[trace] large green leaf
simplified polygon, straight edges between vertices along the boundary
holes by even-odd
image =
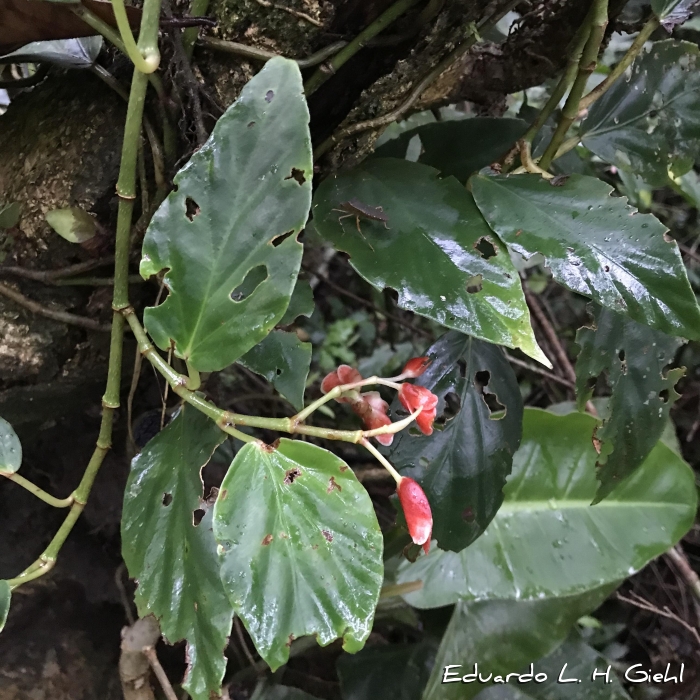
[[[612,393],[602,427],[596,426],[595,436],[599,442],[600,453],[596,464],[600,485],[595,498],[596,502],[607,496],[621,480],[628,476],[644,461],[660,438],[668,419],[670,408],[679,395],[673,390],[676,383],[684,373],[683,369],[664,371],[683,342],[600,307],[594,307],[594,327],[582,327],[575,338],[582,349],[576,364],[578,405],[581,410],[593,393],[589,383],[605,371]]]
[[[416,150],[418,154],[417,162],[434,167],[444,175],[451,175],[465,183],[471,174],[489,165],[505,154],[510,148],[527,130],[528,124],[524,121],[519,119],[484,117],[475,117],[467,119],[426,124],[405,132],[398,137],[384,144],[374,152],[377,157],[387,157],[406,158],[409,145],[418,142]]]
[[[6,622],[9,610],[11,599],[11,590],[7,580],[0,580],[0,631],[2,631]]]
[[[18,437],[9,422],[0,417],[0,472],[10,473],[14,473],[20,468],[22,460],[22,448]]]
[[[471,181],[476,202],[492,228],[507,245],[528,258],[538,252],[545,256],[547,265],[558,282],[616,312],[625,313],[635,320],[667,333],[695,339],[700,338],[700,310],[689,283],[676,243],[665,236],[667,229],[653,216],[636,212],[622,197],[611,197],[612,187],[592,177],[573,175],[563,184],[555,186],[538,176],[529,174],[506,177],[474,176]]]
[[[312,353],[311,343],[302,342],[295,333],[275,330],[240,358],[239,362],[249,369],[264,377],[286,398],[300,411],[303,407],[303,396],[310,365]]]
[[[158,346],[166,350],[174,340],[176,355],[186,358],[195,369],[211,372],[228,366],[264,338],[284,314],[294,288],[303,249],[296,237],[307,219],[310,204],[312,169],[308,116],[299,69],[293,61],[275,57],[245,86],[238,100],[219,119],[209,140],[174,178],[175,188],[152,218],[144,242],[140,272],[145,278],[167,269],[164,281],[170,293],[163,305],[145,310],[145,325]]]
[[[273,670],[287,662],[291,641],[301,636],[315,634],[320,645],[325,645],[342,636],[345,650],[352,652],[359,650],[369,634],[383,578],[382,537],[370,498],[353,473],[341,459],[320,447],[297,440],[282,439],[272,447],[258,442],[246,444],[236,456],[222,484],[214,513],[214,532],[219,545],[222,581],[236,612],[244,622],[259,653]]]
[[[615,587],[605,586],[574,596],[529,601],[501,600],[457,603],[443,638],[431,676],[423,696],[423,700],[469,700],[484,690],[484,684],[477,682],[443,682],[446,666],[461,666],[448,669],[448,679],[474,673],[474,664],[478,665],[476,671],[484,677],[517,673],[526,665],[551,652],[565,640],[577,619],[598,607]]]
[[[400,472],[420,482],[431,504],[434,520],[433,535],[441,548],[459,552],[480,536],[496,514],[503,500],[503,488],[512,466],[513,456],[520,443],[523,412],[522,400],[517,380],[501,348],[452,331],[440,338],[428,351],[433,363],[416,383],[427,387],[439,397],[436,428],[431,436],[413,435],[408,429],[396,435],[389,458]],[[505,408],[505,414],[491,411],[499,404]],[[490,408],[486,401],[495,399]]]
[[[518,348],[546,365],[550,364],[536,343],[518,275],[507,252],[487,226],[466,189],[453,178],[439,179],[437,170],[419,164],[393,159],[372,159],[349,171],[326,179],[319,188],[314,199],[314,223],[320,234],[351,255],[351,263],[364,278],[379,290],[389,287],[398,290],[398,305],[433,319],[445,326],[497,344]],[[339,221],[339,205],[355,199],[366,205],[383,208],[388,228],[381,222],[362,219],[360,234],[351,216]]]
[[[693,473],[682,459],[662,443],[657,444],[645,462],[601,503],[591,506],[597,487],[594,467],[597,455],[590,439],[596,420],[588,414],[575,413],[559,416],[533,408],[524,410],[523,441],[514,459],[513,472],[504,489],[505,499],[500,510],[482,536],[468,548],[457,554],[436,549],[413,564],[406,562],[399,569],[398,582],[424,580],[423,589],[405,596],[408,602],[420,608],[444,606],[458,600],[501,599],[525,599],[570,595],[627,577],[677,542],[691,526],[698,505]]]
[[[604,160],[622,169],[636,173],[651,185],[662,186],[666,183],[669,168],[679,175],[691,168],[694,160],[700,155],[700,66],[698,62],[700,51],[695,44],[667,40],[654,44],[650,52],[644,53],[633,63],[630,79],[620,79],[592,106],[588,115],[581,125],[582,144]]]
[[[212,531],[212,512],[202,500],[201,470],[225,436],[212,420],[186,405],[168,426],[149,442],[141,453],[133,460],[125,494],[122,522],[122,554],[131,576],[137,579],[136,602],[141,617],[153,613],[160,621],[163,635],[172,643],[184,638],[187,642],[189,668],[184,686],[194,700],[209,700],[211,693],[219,692],[226,665],[223,654],[231,628],[233,612],[220,580],[216,545]],[[200,508],[207,511],[197,526],[194,512]]]

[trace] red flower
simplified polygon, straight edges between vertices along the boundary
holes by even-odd
[[[416,357],[409,360],[404,367],[400,375],[407,378],[415,378],[423,374],[428,367],[432,362],[429,357],[425,356],[421,357]]]
[[[397,491],[404,513],[410,534],[415,544],[422,545],[426,554],[429,552],[433,521],[430,505],[424,491],[416,481],[408,477],[403,477],[398,485]]]
[[[412,413],[420,407],[423,411],[416,417],[416,422],[420,430],[426,435],[431,435],[433,431],[433,423],[435,419],[438,400],[438,397],[431,392],[426,387],[417,386],[407,383],[402,383],[398,395],[399,399],[403,406]]]
[[[351,408],[362,420],[366,428],[370,430],[382,427],[386,425],[390,425],[391,421],[387,414],[389,406],[381,397],[377,391],[361,393],[359,398],[352,402]],[[374,436],[380,443],[386,446],[390,445],[393,440],[393,433]]]
[[[323,380],[321,386],[321,391],[325,394],[338,386],[357,382],[363,379],[359,371],[347,365],[340,365],[336,370],[328,374]],[[349,403],[350,399],[341,397],[336,399],[339,403]]]

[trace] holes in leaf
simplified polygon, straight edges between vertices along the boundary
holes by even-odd
[[[279,368],[276,368],[275,373],[278,377],[279,376],[282,374],[282,369],[278,367]]]
[[[476,517],[474,511],[471,507],[467,507],[462,511],[461,516],[464,521],[468,523],[473,523]]]
[[[500,403],[495,393],[488,391],[488,386],[490,379],[490,372],[485,370],[475,373],[474,383],[475,387],[480,394],[489,411],[489,420],[498,420],[502,419],[506,416],[507,410],[505,406]]]
[[[265,102],[270,103],[274,97],[274,91],[272,90],[268,90],[265,96]]]
[[[466,378],[467,369],[467,365],[466,361],[462,358],[461,358],[457,360],[457,362],[459,373],[461,378]]]
[[[301,475],[301,470],[295,466],[294,468],[287,470],[285,473],[284,483],[287,485],[293,484],[296,479]]]
[[[163,506],[167,507],[172,503],[173,499],[172,494],[166,492],[166,493],[163,494],[162,503]]]
[[[306,178],[304,176],[304,171],[296,168],[292,168],[290,175],[285,178],[285,180],[293,179],[301,186],[306,182]]]
[[[430,467],[430,463],[427,457],[423,456],[422,455],[419,459],[419,463],[421,467],[426,468]]]
[[[273,247],[276,247],[283,243],[286,239],[293,235],[294,231],[289,231],[274,238],[272,242]]]
[[[439,429],[455,417],[461,408],[461,402],[459,396],[454,392],[449,392],[444,396],[445,406],[441,415],[437,417],[433,424],[435,428]]]
[[[625,374],[627,373],[627,367],[625,357],[625,352],[624,348],[623,348],[619,350],[618,355],[618,359],[620,360],[622,373]]]
[[[186,217],[191,223],[194,219],[201,211],[199,206],[191,197],[187,197],[185,201],[186,209]]]
[[[669,389],[664,389],[659,392],[659,397],[663,402],[664,403],[668,403],[669,397]]]
[[[256,122],[254,121],[252,121],[247,124],[248,129],[249,128],[255,126]]]
[[[331,532],[325,529],[321,531],[324,537],[329,543],[333,542],[333,536]]]
[[[274,539],[272,534],[267,534],[264,538],[261,543],[262,546],[268,546],[273,540]]]
[[[205,514],[204,510],[200,508],[193,511],[193,524],[196,528],[200,524]]]
[[[231,299],[236,302],[241,302],[252,294],[255,290],[267,277],[267,269],[264,265],[260,265],[249,270],[241,284],[236,287],[231,293]]]
[[[465,286],[468,293],[471,294],[477,293],[481,291],[483,287],[483,277],[480,273],[476,275],[474,275],[467,279]]]
[[[497,255],[497,250],[489,238],[485,236],[480,237],[473,246],[479,253],[483,259],[488,260]]]

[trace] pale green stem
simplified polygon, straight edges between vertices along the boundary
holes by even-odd
[[[17,484],[25,489],[41,500],[50,505],[57,508],[65,508],[71,506],[73,502],[73,497],[72,495],[64,499],[59,499],[46,492],[28,480],[16,473],[10,473],[0,472],[0,475]]]
[[[398,486],[403,478],[389,462],[367,439],[363,439],[359,443],[368,450],[389,472],[395,480]]]
[[[192,27],[185,30],[183,33],[182,41],[183,47],[188,59],[192,58],[195,43],[199,33],[199,27]],[[207,11],[210,0],[193,0],[190,9],[190,17],[203,16]]]
[[[197,391],[201,386],[201,380],[199,372],[191,365],[189,361],[186,361],[186,364],[188,375],[186,387],[192,391]]]
[[[142,39],[138,45],[134,39],[124,3],[124,0],[111,0],[114,14],[120,34],[123,43],[127,54],[133,63],[137,71],[147,74],[153,73],[158,68],[160,61],[160,54],[157,44],[157,35],[155,42],[149,41]]]
[[[410,593],[423,589],[423,580],[416,580],[403,583],[384,586],[381,590],[380,597],[382,599],[406,595]]]

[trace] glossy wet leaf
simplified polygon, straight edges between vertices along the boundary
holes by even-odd
[[[300,340],[295,333],[275,330],[238,360],[244,366],[262,376],[275,387],[280,394],[289,400],[296,409],[302,410],[304,391],[311,361],[312,349],[311,344]]]
[[[0,580],[0,633],[4,628],[8,615],[11,599],[11,590],[7,580]]]
[[[260,655],[273,670],[287,662],[291,640],[306,635],[315,635],[322,647],[342,636],[344,649],[351,652],[361,649],[370,631],[383,577],[382,537],[370,498],[348,466],[333,454],[310,443],[283,438],[272,447],[256,442],[245,445],[236,456],[224,478],[214,512],[214,531],[219,546],[222,581],[236,612],[243,621]]]
[[[659,19],[662,26],[670,33],[674,27],[686,21],[691,15],[694,9],[698,4],[698,0],[652,0],[651,5],[654,12]]]
[[[21,208],[18,202],[11,202],[13,203],[0,204],[0,229],[5,229],[15,227],[19,221],[21,213]]]
[[[474,664],[478,665],[476,670],[485,678],[519,672],[522,668],[556,649],[566,638],[578,618],[595,610],[616,586],[599,587],[585,593],[566,597],[527,601],[500,600],[457,603],[442,640],[431,676],[423,696],[423,700],[470,700],[484,690],[485,684],[477,682],[466,683],[458,682],[442,683],[446,665],[461,665],[461,668],[450,668],[449,673],[462,676],[474,673]]]
[[[415,383],[427,387],[439,397],[435,430],[431,436],[417,435],[406,429],[395,436],[389,455],[390,460],[402,475],[413,477],[421,484],[430,502],[434,518],[433,537],[442,549],[459,552],[480,536],[496,514],[503,500],[503,489],[521,438],[523,409],[518,382],[501,348],[452,331],[440,338],[427,352],[433,363]]]
[[[20,468],[22,460],[22,449],[21,444],[17,435],[9,422],[0,417],[0,472],[10,473],[14,473]]]
[[[336,663],[343,700],[419,700],[431,671],[436,650],[434,644],[428,640],[412,644],[401,644],[377,645],[367,647],[355,655],[342,654]]]
[[[536,253],[544,255],[556,281],[614,311],[626,314],[636,321],[670,334],[694,339],[700,337],[700,312],[675,241],[665,239],[666,228],[653,216],[636,212],[622,197],[611,197],[612,188],[601,180],[576,174],[556,187],[536,175],[526,175],[489,177],[478,175],[470,180],[476,202],[492,228],[510,248],[528,258]]]
[[[633,472],[646,458],[662,435],[669,416],[671,406],[679,396],[673,387],[684,373],[683,369],[666,370],[666,366],[672,361],[682,341],[637,323],[623,316],[595,306],[593,328],[583,327],[578,332],[576,338],[581,350],[576,363],[577,385],[577,400],[581,411],[592,395],[591,382],[604,372],[612,392],[602,426],[595,429],[595,436],[600,443],[600,452],[596,465],[597,475],[600,485],[595,498],[596,502],[607,496],[621,480]]]
[[[90,68],[94,63],[101,50],[104,40],[100,35],[91,37],[33,42],[3,57],[3,62],[7,62],[9,58],[14,58],[16,63],[27,62],[48,62],[65,68],[82,69]]]
[[[69,207],[71,208],[57,209],[48,212],[45,216],[47,223],[63,238],[72,243],[82,243],[94,237],[97,231],[95,221],[91,215],[79,207]]]
[[[432,123],[419,126],[384,144],[375,151],[376,157],[406,158],[408,150],[417,145],[418,158],[417,162],[436,168],[444,175],[452,175],[464,184],[471,174],[489,165],[503,156],[526,131],[529,125],[521,119],[482,117],[475,117],[467,119]]]
[[[490,687],[478,694],[477,700],[630,700],[609,661],[582,640],[577,632],[572,632],[567,640],[553,652],[533,664],[534,672],[546,674],[547,679],[540,683],[529,682],[523,685],[512,682],[508,685]],[[530,666],[520,668],[520,673],[530,674]],[[575,678],[582,682],[570,682]]]
[[[404,597],[415,607],[438,607],[463,599],[531,599],[569,595],[628,577],[678,541],[691,527],[698,502],[693,473],[685,462],[663,443],[658,443],[643,464],[600,503],[591,505],[598,486],[595,475],[596,453],[590,439],[596,420],[588,414],[572,413],[561,416],[533,408],[524,410],[523,440],[514,460],[513,471],[504,490],[504,504],[482,536],[459,554],[436,549],[413,564],[403,563],[399,571],[398,583],[423,579],[423,589]]]
[[[582,143],[603,160],[641,176],[651,185],[662,186],[666,183],[668,170],[673,170],[677,176],[689,170],[700,153],[700,66],[698,60],[700,51],[695,44],[667,40],[655,43],[650,52],[642,54],[632,65],[630,78],[622,77],[598,100],[593,104],[586,119],[581,124]]]
[[[186,638],[189,668],[183,685],[194,700],[209,700],[211,693],[219,693],[226,665],[224,651],[231,628],[233,612],[220,580],[216,545],[212,531],[212,512],[202,500],[203,490],[200,473],[225,435],[212,420],[186,405],[166,428],[157,434],[133,461],[125,493],[122,521],[122,554],[130,575],[138,581],[135,598],[141,618],[152,613],[159,619],[163,635],[171,643]],[[195,513],[205,509],[204,517],[195,526]]]
[[[454,178],[439,179],[437,170],[419,164],[393,159],[372,159],[351,170],[328,178],[321,184],[314,198],[314,222],[319,233],[340,249],[350,254],[353,267],[376,289],[392,288],[397,290],[399,306],[432,319],[443,325],[494,343],[522,349],[525,353],[547,365],[548,361],[536,344],[518,275],[506,250],[486,224],[468,191]],[[344,213],[332,210],[351,200],[358,200],[364,205],[383,208],[388,228],[381,222],[361,218],[361,234],[352,216],[339,220]]]
[[[263,339],[284,316],[296,281],[303,249],[296,236],[306,222],[310,204],[312,170],[308,116],[299,70],[294,61],[275,57],[244,87],[239,98],[220,118],[206,144],[196,152],[174,179],[175,188],[153,217],[145,237],[140,272],[146,278],[167,268],[164,280],[170,294],[161,306],[145,309],[145,326],[158,346],[166,350],[174,340],[176,354],[187,359],[194,368],[203,371],[224,369]]]

